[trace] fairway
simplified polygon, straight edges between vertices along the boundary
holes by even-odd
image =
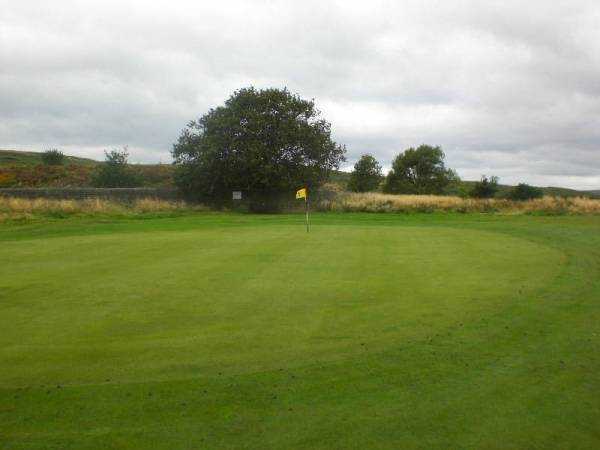
[[[87,218],[26,225],[0,224],[0,449],[60,449],[377,448],[599,448],[600,442],[600,217],[511,217],[476,215],[317,214],[307,235],[300,215],[262,216],[206,213],[183,217],[97,222]]]

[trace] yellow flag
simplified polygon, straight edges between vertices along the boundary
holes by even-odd
[[[306,198],[307,197],[307,193],[306,188],[301,188],[303,189],[299,189],[296,193],[296,199]]]

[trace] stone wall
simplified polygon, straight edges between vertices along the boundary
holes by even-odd
[[[172,188],[0,188],[0,196],[27,198],[31,199],[36,198],[65,199],[83,200],[86,199],[102,199],[129,202],[143,198],[156,198],[164,200],[175,200],[180,198],[176,189]]]

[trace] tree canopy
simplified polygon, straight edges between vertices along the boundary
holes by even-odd
[[[141,181],[137,175],[133,172],[128,164],[129,153],[126,146],[121,150],[114,149],[110,151],[105,151],[105,162],[98,167],[93,177],[92,184],[97,187],[115,188],[116,187],[136,187],[141,185]]]
[[[539,198],[543,197],[544,194],[542,190],[536,187],[529,185],[525,183],[520,183],[514,187],[510,190],[508,195],[510,199],[519,201],[532,199]]]
[[[260,90],[251,87],[237,90],[223,105],[213,109],[199,119],[189,123],[173,147],[172,153],[177,167],[176,184],[190,197],[210,202],[228,199],[232,190],[239,190],[252,197],[266,197],[294,191],[303,186],[314,188],[326,180],[330,171],[337,168],[344,159],[345,147],[332,141],[330,124],[322,118],[313,101],[305,100],[285,89],[266,89]]]
[[[409,148],[395,158],[392,163],[392,168],[386,178],[384,190],[389,193],[418,194],[442,194],[445,187],[459,178],[455,172],[445,167],[445,155],[441,148],[427,145],[421,145],[416,148]]]
[[[358,160],[354,166],[354,169],[350,176],[350,179],[348,183],[348,189],[355,192],[362,192],[373,191],[377,189],[383,177],[382,174],[382,168],[378,161],[370,154],[365,154]]]
[[[498,176],[492,176],[488,177],[484,175],[482,176],[480,181],[474,183],[472,190],[469,193],[470,196],[476,198],[493,198],[498,190]]]

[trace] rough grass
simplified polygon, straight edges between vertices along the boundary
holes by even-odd
[[[319,200],[315,206],[317,211],[342,212],[399,213],[442,212],[520,214],[571,215],[591,215],[600,214],[600,200],[577,197],[546,197],[529,201],[519,202],[503,199],[467,199],[458,197],[444,196],[393,195],[375,193],[359,193],[335,192],[332,198]],[[78,215],[127,215],[131,216],[150,213],[182,213],[206,211],[207,207],[200,205],[194,205],[181,201],[171,201],[149,198],[127,203],[98,199],[82,200],[28,199],[5,197],[0,197],[0,221],[13,220],[26,220],[48,216],[57,218]]]
[[[204,211],[208,209],[201,205],[191,205],[182,201],[169,201],[151,198],[140,199],[130,203],[123,203],[101,199],[69,200],[46,199],[42,198],[32,199],[0,197],[0,222],[8,220],[27,220],[42,217],[67,217],[77,215],[127,215],[132,216],[149,213],[177,213]]]
[[[331,199],[322,200],[316,205],[318,210],[340,212],[386,212],[399,213],[422,212],[437,212],[486,213],[494,212],[510,214],[600,214],[600,200],[580,197],[553,197],[547,196],[542,198],[519,202],[506,199],[474,199],[449,196],[409,195],[393,195],[377,193],[354,193],[342,192],[337,194]]]

